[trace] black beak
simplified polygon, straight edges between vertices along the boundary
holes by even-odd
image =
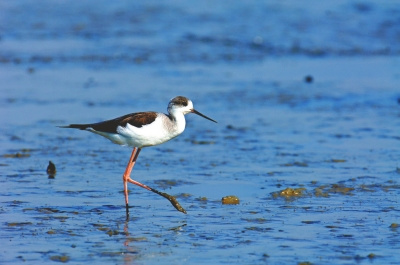
[[[196,114],[200,116],[216,123],[218,123],[216,121],[206,116],[194,109],[192,109],[191,112]]]

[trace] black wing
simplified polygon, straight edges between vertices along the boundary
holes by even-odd
[[[59,126],[65,128],[74,128],[82,130],[87,130],[85,129],[91,128],[97,131],[105,132],[110,133],[117,133],[118,126],[125,127],[127,123],[138,128],[151,123],[155,120],[157,116],[157,112],[140,112],[138,113],[133,113],[122,116],[117,118],[96,123],[88,124],[71,124],[67,126]]]

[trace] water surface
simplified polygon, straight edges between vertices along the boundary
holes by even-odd
[[[1,264],[69,263],[124,264],[397,264],[399,260],[399,194],[400,154],[399,87],[400,69],[398,44],[400,11],[395,1],[334,2],[324,4],[314,1],[306,6],[295,1],[245,2],[185,1],[136,3],[125,1],[111,3],[104,1],[54,1],[1,2],[0,78],[1,82],[0,188]],[[131,151],[88,132],[60,129],[58,125],[101,121],[132,112],[152,110],[165,112],[169,100],[176,95],[184,95],[192,99],[196,109],[216,120],[215,124],[195,115],[187,115],[187,128],[181,136],[160,146],[143,149],[133,172],[133,178],[159,190],[175,196],[188,213],[184,215],[173,208],[167,200],[140,188],[130,186],[131,217],[126,221],[121,178]],[[241,200],[239,205],[223,205],[220,198],[233,194]],[[51,159],[58,171],[54,177],[47,175],[46,169]],[[287,188],[298,189],[298,196],[283,196],[281,192]]]

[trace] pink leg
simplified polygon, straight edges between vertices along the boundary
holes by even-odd
[[[132,170],[135,164],[139,154],[141,150],[141,148],[137,148],[135,147],[132,152],[131,156],[125,171],[123,175],[124,192],[126,207],[126,211],[127,215],[129,215],[128,196],[128,188],[127,186],[128,182],[149,190],[152,190],[149,187],[136,181],[131,179],[130,176]]]
[[[125,171],[123,175],[124,192],[125,198],[126,206],[128,206],[128,194],[127,181],[130,175],[137,158],[138,154],[138,149],[135,147],[133,150],[127,166]]]
[[[139,154],[141,150],[141,148],[137,148],[135,147],[132,152],[131,156],[123,176],[124,191],[126,206],[126,220],[129,221],[129,215],[128,194],[128,188],[127,186],[128,182],[136,185],[153,192],[169,200],[171,203],[177,210],[186,214],[186,212],[180,205],[177,201],[176,198],[168,194],[161,192],[158,191],[130,178],[130,175],[133,168],[135,164]]]

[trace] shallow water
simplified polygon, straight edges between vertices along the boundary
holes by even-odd
[[[295,1],[244,4],[240,2],[197,2],[193,4],[183,1],[110,4],[102,1],[52,2],[19,1],[1,3],[0,78],[1,82],[0,107],[2,130],[0,137],[0,216],[1,264],[31,264],[61,262],[80,264],[87,262],[98,264],[297,264],[397,264],[400,259],[399,251],[400,137],[399,47],[398,43],[400,10],[396,3],[338,1],[323,5],[302,6]],[[187,128],[181,136],[160,146],[143,149],[133,172],[133,178],[161,191],[175,196],[189,214],[185,215],[175,210],[167,200],[140,188],[130,186],[131,217],[126,221],[121,178],[131,151],[87,132],[61,129],[55,126],[72,123],[100,121],[132,112],[148,110],[165,111],[169,99],[177,95],[185,95],[192,99],[196,109],[216,120],[218,125],[194,115],[187,115]],[[220,198],[233,194],[241,200],[239,205],[223,205]],[[45,172],[50,159],[56,166],[57,172],[53,179]],[[281,192],[288,188],[298,189],[296,196],[284,196]],[[307,76],[312,77],[312,82],[305,82]]]

